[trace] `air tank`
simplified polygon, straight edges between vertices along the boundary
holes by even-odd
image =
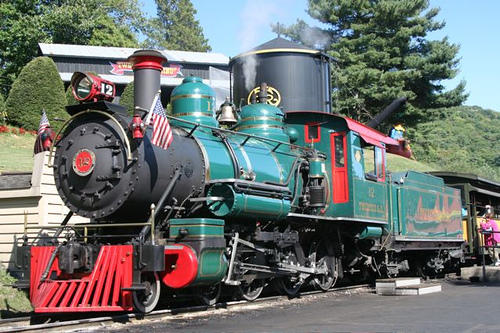
[[[283,111],[310,111],[331,112],[331,95],[330,62],[331,58],[321,52],[278,37],[247,52],[238,55],[231,59],[230,64],[233,75],[233,100],[237,107],[243,107],[258,99],[261,82],[267,83],[267,103],[276,106],[283,108]]]

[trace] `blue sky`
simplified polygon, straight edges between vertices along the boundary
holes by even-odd
[[[444,81],[443,84],[449,89],[453,88],[462,80],[466,80],[466,90],[470,95],[465,105],[477,105],[487,109],[500,110],[500,87],[498,83],[500,79],[499,55],[500,51],[500,21],[497,16],[500,11],[500,0],[430,0],[430,7],[441,7],[441,12],[436,18],[440,21],[446,21],[446,26],[441,30],[432,34],[430,38],[440,39],[447,35],[450,42],[460,45],[460,72],[455,79]],[[209,39],[213,52],[222,53],[231,57],[268,41],[276,37],[271,31],[270,24],[278,22],[287,25],[295,23],[298,18],[305,19],[310,25],[317,25],[317,21],[312,20],[305,11],[307,7],[307,0],[191,0],[197,11],[196,17],[203,29],[205,37]],[[153,0],[143,0],[148,11],[155,12]]]

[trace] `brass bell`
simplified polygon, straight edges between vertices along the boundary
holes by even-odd
[[[233,105],[230,101],[229,103],[229,98],[226,98],[226,101],[221,105],[220,110],[220,114],[217,120],[221,125],[233,125],[237,123],[238,122],[234,114],[234,109]]]

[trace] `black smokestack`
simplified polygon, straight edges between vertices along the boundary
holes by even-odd
[[[407,102],[408,97],[401,97],[396,99],[383,110],[375,117],[369,122],[366,125],[372,128],[376,128],[398,109]]]
[[[160,80],[163,67],[163,63],[167,60],[160,52],[153,50],[140,50],[133,53],[128,59],[133,64],[134,78],[134,114],[136,114],[138,109],[141,110],[150,110],[154,98],[161,86]]]

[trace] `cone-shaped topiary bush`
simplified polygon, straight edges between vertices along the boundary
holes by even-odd
[[[69,116],[64,109],[67,103],[64,85],[53,60],[48,57],[38,57],[27,64],[14,82],[6,102],[7,121],[11,125],[24,128],[28,130],[37,130],[39,125],[42,110],[45,109],[50,123],[53,128],[57,128],[59,123],[54,122],[56,118],[67,119]]]

